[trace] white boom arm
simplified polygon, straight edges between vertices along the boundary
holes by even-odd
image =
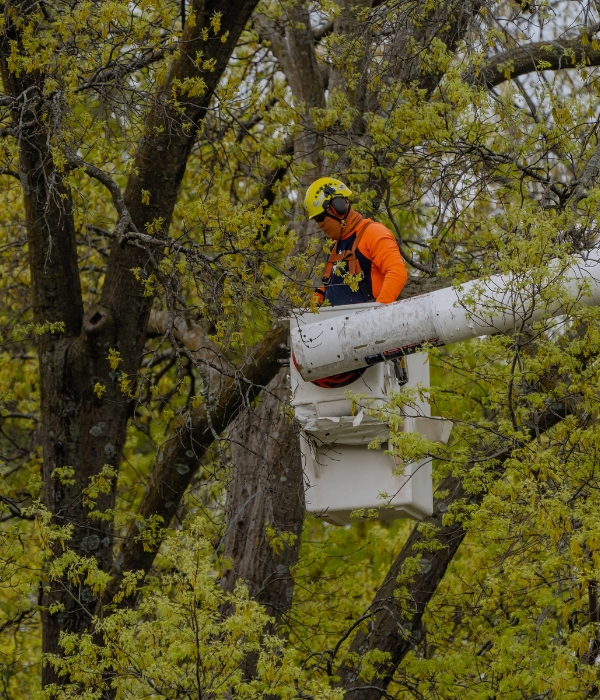
[[[525,274],[521,277],[496,275],[485,281],[476,280],[454,288],[446,288],[427,294],[302,326],[291,331],[292,350],[296,365],[306,382],[374,364],[383,360],[414,352],[423,344],[443,345],[498,332],[509,332],[519,330],[523,324],[537,321],[544,315],[558,315],[564,312],[564,305],[558,302],[551,307],[540,298],[539,283],[530,275]],[[586,305],[600,305],[600,250],[594,249],[586,260],[581,260],[564,271],[556,263],[556,271],[566,288],[566,295]],[[471,296],[476,299],[477,312],[468,311],[460,301]]]

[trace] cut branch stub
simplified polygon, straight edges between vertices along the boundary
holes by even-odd
[[[96,305],[89,310],[85,315],[83,321],[83,326],[85,331],[88,335],[95,334],[99,332],[112,322],[112,316],[108,310],[102,306]]]

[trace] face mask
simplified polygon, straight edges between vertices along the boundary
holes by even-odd
[[[324,221],[318,224],[321,229],[325,232],[328,237],[336,241],[341,239],[343,232],[340,219],[330,217],[326,217]]]
[[[355,230],[357,226],[363,219],[362,215],[349,206],[348,211],[344,219],[340,219],[330,211],[331,215],[325,218],[323,222],[317,223],[330,239],[337,241],[344,237],[345,233],[350,233]],[[341,226],[343,222],[345,225]]]

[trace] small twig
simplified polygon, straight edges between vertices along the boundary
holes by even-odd
[[[26,618],[34,616],[38,612],[37,607],[33,607],[23,611],[12,618],[8,620],[0,626],[0,633],[12,626],[20,624]]]
[[[20,507],[11,499],[7,497],[0,494],[0,502],[4,503],[8,508],[13,517],[18,517],[25,520],[33,520],[35,519],[33,515],[24,515]]]

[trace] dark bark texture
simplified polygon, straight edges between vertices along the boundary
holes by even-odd
[[[169,524],[206,451],[217,437],[238,414],[277,373],[280,366],[277,361],[281,356],[282,352],[280,347],[287,338],[288,331],[285,325],[275,327],[255,348],[247,362],[236,372],[234,368],[214,373],[212,380],[219,385],[212,384],[210,394],[216,398],[209,406],[203,404],[183,420],[179,430],[160,450],[153,470],[148,479],[148,487],[137,512],[145,519],[158,518],[165,525]],[[106,595],[106,601],[118,590],[124,574],[129,571],[149,571],[157,552],[157,545],[148,547],[133,522],[115,559],[112,579]],[[131,598],[124,603],[133,603]]]
[[[265,539],[265,527],[272,513],[280,512],[283,505],[291,509],[283,519],[290,531],[300,532],[304,510],[298,507],[297,485],[302,480],[302,469],[297,447],[298,438],[293,424],[275,420],[270,432],[262,437],[259,427],[267,425],[266,416],[273,416],[286,393],[283,371],[269,386],[270,394],[265,397],[256,411],[247,411],[236,421],[230,432],[232,443],[232,480],[228,490],[228,523],[225,541],[225,552],[234,564],[222,582],[225,587],[231,588],[238,579],[245,582],[252,594],[269,607],[277,620],[281,620],[291,604],[293,583],[287,575],[280,581],[282,588],[280,597],[274,602],[275,585],[262,589],[279,567],[288,567],[294,563],[295,550],[288,551],[289,561],[282,562]],[[289,8],[285,26],[258,14],[254,18],[263,38],[269,41],[273,53],[285,73],[295,101],[304,108],[304,131],[294,142],[295,161],[310,161],[314,167],[303,174],[301,181],[305,186],[325,173],[319,151],[323,146],[323,136],[315,133],[309,109],[325,107],[324,81],[316,56],[316,40],[310,29],[310,20],[305,3],[299,2]],[[356,18],[357,6],[347,2],[335,24],[336,31],[355,37],[362,33]],[[422,278],[407,285],[403,298],[450,284],[448,280]],[[362,114],[366,98],[366,81],[362,80],[349,96]],[[426,26],[430,33],[437,31],[449,15],[441,10]],[[300,233],[299,249],[314,232],[304,223],[295,227]],[[341,71],[333,71],[333,86],[343,89],[345,82]],[[279,488],[264,489],[264,484],[279,479],[285,465],[285,481],[279,484]],[[412,27],[411,39],[416,35],[426,30]],[[469,4],[468,10],[463,8],[461,17],[479,5]],[[266,450],[259,450],[261,436],[266,442]],[[358,134],[363,133],[358,122],[353,129]],[[456,36],[466,29],[461,25]],[[342,148],[350,142],[347,138]],[[275,449],[276,441],[281,447]]]
[[[290,393],[286,383],[287,369],[282,369],[261,395],[258,405],[247,410],[231,426],[231,456],[233,467],[228,493],[227,514],[227,528],[224,538],[224,554],[232,563],[222,580],[223,589],[231,591],[241,578],[253,596],[279,623],[292,603],[293,581],[289,569],[296,563],[304,514],[304,487],[300,462],[298,433],[286,408]],[[283,543],[274,546],[266,528],[285,535]]]
[[[106,463],[118,468],[124,441],[129,409],[106,359],[109,347],[117,349],[123,358],[119,370],[135,378],[145,340],[151,302],[130,270],[137,267],[147,271],[153,264],[148,251],[116,241],[110,255],[100,305],[84,315],[78,269],[75,232],[68,188],[51,160],[47,125],[53,123],[50,107],[43,101],[44,74],[12,74],[6,60],[12,45],[21,45],[21,26],[9,16],[1,41],[3,83],[18,107],[13,111],[14,128],[19,128],[20,162],[29,244],[34,314],[36,322],[64,322],[64,333],[41,335],[38,345],[40,367],[45,503],[57,523],[74,525],[74,537],[69,544],[78,554],[95,556],[103,570],[111,570],[113,557],[112,523],[92,521],[82,502],[81,491]],[[194,28],[189,23],[182,38],[181,50],[147,118],[147,136],[140,144],[135,159],[136,166],[126,188],[125,203],[134,226],[143,231],[146,223],[161,219],[163,232],[167,231],[196,132],[241,33],[256,4],[256,0],[233,3],[196,1],[192,4],[198,19]],[[60,653],[58,642],[61,631],[81,632],[86,629],[98,603],[87,586],[74,586],[66,579],[45,588],[43,604],[43,653]],[[199,75],[194,63],[198,51],[216,62],[214,71],[203,74],[207,89],[201,96],[186,101],[183,118],[164,105],[160,94],[169,94],[176,81]],[[145,503],[148,514],[169,515],[161,470],[158,466],[156,503]],[[202,40],[202,30],[215,12],[220,12],[223,31],[228,31],[228,37]],[[223,401],[215,410],[230,419],[235,413],[234,380],[225,389]],[[35,0],[20,2],[17,14],[24,19],[38,10]],[[56,477],[56,467],[69,467],[74,470],[73,485]],[[99,498],[96,508],[104,510],[114,506],[114,491]],[[43,668],[43,684],[61,682],[50,665]],[[135,538],[130,549],[120,555],[136,567],[138,559]],[[206,440],[202,427],[188,432],[191,442]],[[92,390],[97,381],[109,388],[100,400]],[[142,204],[142,188],[150,192],[150,205]],[[48,613],[50,604],[62,606],[61,612]],[[174,460],[179,457],[177,448],[171,448]],[[175,493],[186,486],[172,485]],[[173,439],[179,447],[187,441]]]
[[[224,553],[232,562],[232,569],[224,576],[222,584],[226,590],[231,590],[238,580],[243,581],[253,596],[266,607],[277,623],[281,623],[292,602],[294,585],[289,569],[296,563],[304,515],[303,477],[297,428],[289,418],[279,414],[289,396],[286,370],[282,370],[269,384],[257,407],[243,413],[230,428],[232,475],[228,489],[227,528],[224,541]],[[295,160],[311,162],[314,166],[303,176],[306,184],[322,173],[322,137],[314,131],[310,114],[311,107],[325,107],[324,86],[315,51],[315,41],[311,30],[309,12],[302,1],[289,8],[285,26],[281,26],[259,15],[255,19],[263,36],[270,41],[273,53],[284,69],[295,101],[302,109],[304,128],[293,144]],[[281,551],[272,547],[267,536],[267,527],[281,530],[296,539]],[[302,221],[295,227],[299,234],[298,250],[305,248],[314,226]],[[246,672],[252,675],[252,661]]]

